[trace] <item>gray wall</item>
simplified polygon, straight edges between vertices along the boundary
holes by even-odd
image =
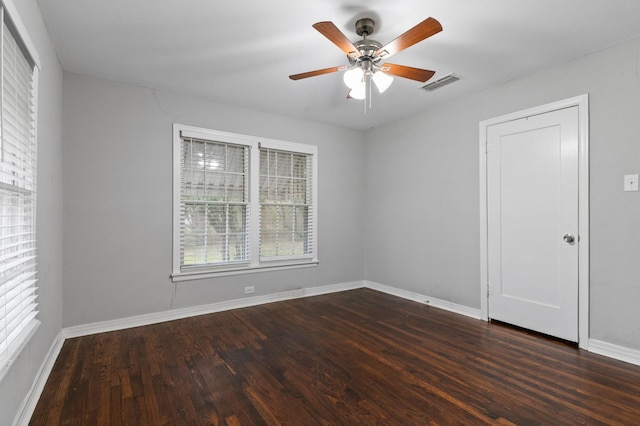
[[[255,285],[255,296],[303,288],[361,280],[363,275],[362,237],[364,158],[364,134],[359,131],[349,130],[226,106],[65,72],[63,101],[64,225],[64,326],[71,326],[246,297],[243,286]],[[317,145],[319,162],[319,236],[318,247],[320,263],[317,267],[193,281],[174,284],[169,279],[172,261],[172,126],[174,122],[231,132]]]
[[[41,59],[41,68],[38,87],[38,113],[37,228],[38,250],[38,297],[41,325],[0,383],[0,425],[10,425],[30,390],[38,371],[61,328],[62,316],[62,171],[61,115],[62,72],[35,0],[14,0],[14,4]]]
[[[365,278],[370,280],[476,308],[480,308],[479,249],[478,149],[479,145],[478,122],[489,118],[583,94],[590,93],[590,185],[591,286],[590,325],[592,338],[634,349],[640,350],[640,309],[636,308],[640,297],[640,192],[623,192],[623,174],[640,173],[640,38],[498,86],[367,133],[366,153]]]

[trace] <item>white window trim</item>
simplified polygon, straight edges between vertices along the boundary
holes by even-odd
[[[317,146],[232,133],[174,123],[173,130],[173,261],[171,278],[173,282],[178,282],[217,277],[277,270],[293,269],[316,266],[319,262],[317,252],[317,202],[318,198],[317,181]],[[249,161],[250,167],[249,179],[250,227],[249,242],[251,249],[249,262],[199,268],[195,267],[187,271],[182,271],[180,263],[180,214],[181,182],[180,157],[182,136],[188,136],[201,139],[210,140],[248,146],[250,151]],[[311,219],[311,225],[314,233],[314,237],[311,242],[312,255],[287,258],[270,258],[260,260],[258,251],[260,234],[256,232],[259,228],[259,175],[258,168],[260,157],[259,147],[308,154],[312,155],[312,198],[315,211]]]

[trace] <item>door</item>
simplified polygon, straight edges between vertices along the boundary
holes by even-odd
[[[488,317],[571,341],[578,342],[578,165],[579,129],[578,106],[566,108],[493,125],[487,127],[487,251],[488,273]]]

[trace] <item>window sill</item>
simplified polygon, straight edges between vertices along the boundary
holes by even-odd
[[[297,263],[279,264],[255,266],[237,266],[223,269],[213,270],[210,269],[206,270],[191,271],[174,273],[170,276],[173,283],[212,278],[265,272],[314,267],[320,263],[316,260],[306,260],[308,261]]]

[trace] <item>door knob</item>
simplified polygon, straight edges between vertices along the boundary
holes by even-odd
[[[575,237],[573,235],[569,234],[565,234],[563,237],[563,240],[568,243],[570,244],[574,242],[575,241]]]

